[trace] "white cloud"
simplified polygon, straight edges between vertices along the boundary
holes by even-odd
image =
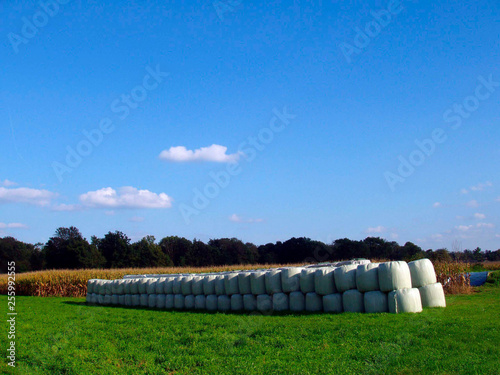
[[[461,188],[461,193],[463,194],[467,194],[469,191],[467,189],[463,188],[462,190]]]
[[[434,209],[435,208],[441,207],[441,203],[439,202],[435,202],[433,205]]]
[[[162,151],[159,156],[160,159],[176,162],[208,161],[215,162],[234,162],[238,160],[242,154],[241,152],[230,154],[226,154],[227,151],[227,147],[214,144],[208,147],[202,147],[193,151],[185,148],[187,147],[181,146],[171,147],[170,149]]]
[[[122,187],[117,191],[109,187],[95,191],[91,191],[81,195],[79,198],[83,205],[90,207],[107,208],[169,208],[172,204],[172,198],[164,193],[157,194],[146,190],[139,190],[133,187]]]
[[[249,218],[251,219],[246,219],[236,214],[234,214],[229,217],[229,220],[233,222],[246,223],[258,223],[263,222],[263,219],[259,218],[255,219]]]
[[[71,204],[57,204],[51,207],[51,209],[54,211],[75,211],[83,209],[81,205]]]
[[[4,179],[6,180],[0,181],[0,185],[5,187],[9,187],[17,185],[17,183],[9,180],[8,179]]]
[[[133,217],[132,217],[128,220],[131,222],[142,222],[146,219],[143,217],[135,216]]]
[[[22,187],[9,189],[4,187],[0,187],[0,203],[24,203],[42,206],[46,206],[50,204],[52,199],[56,198],[58,194],[49,191]]]
[[[461,225],[454,227],[460,231],[466,231],[470,230],[473,226],[474,225]]]
[[[399,237],[400,236],[396,233],[391,233],[391,239],[397,240]]]
[[[494,185],[489,181],[488,181],[484,183],[478,183],[477,185],[473,186],[470,187],[470,190],[473,191],[481,191],[488,187],[492,187]]]
[[[478,223],[475,225],[479,228],[493,228],[495,225],[492,223]]]
[[[378,226],[376,227],[371,227],[367,228],[366,233],[381,233],[385,231],[386,229],[386,228],[382,226]]]
[[[476,200],[472,200],[468,202],[465,204],[469,207],[475,208],[479,206],[478,202]]]
[[[431,238],[435,240],[441,240],[443,239],[443,235],[439,233],[438,233],[431,235]]]
[[[28,226],[24,224],[20,223],[4,223],[0,222],[0,229],[4,229],[8,228],[15,229],[24,229],[28,228]]]
[[[484,220],[486,217],[486,215],[481,213],[475,213],[474,216],[474,218],[480,220]]]

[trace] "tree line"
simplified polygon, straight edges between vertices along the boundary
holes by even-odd
[[[402,246],[395,242],[376,237],[368,237],[363,240],[338,239],[329,244],[303,237],[292,238],[284,242],[268,243],[260,246],[234,238],[211,239],[206,243],[197,239],[191,240],[176,236],[165,237],[157,242],[154,236],[147,236],[135,242],[120,231],[109,232],[101,238],[92,235],[90,242],[85,239],[76,227],[63,228],[57,229],[52,237],[44,244],[30,244],[19,241],[12,237],[0,238],[0,264],[2,273],[6,273],[8,261],[15,260],[17,272],[24,272],[48,269],[113,268],[140,267],[197,266],[231,265],[235,264],[312,263],[335,261],[357,258],[398,260],[409,261],[422,258],[447,261],[455,260],[477,262],[500,260],[500,249],[495,251],[477,249],[451,252],[446,249],[424,250],[411,242],[407,242]]]

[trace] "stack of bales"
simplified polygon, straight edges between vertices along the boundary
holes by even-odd
[[[222,311],[259,311],[264,313],[275,311],[339,313],[343,311],[376,313],[385,312],[420,312],[422,307],[445,307],[445,301],[441,284],[437,283],[434,269],[431,262],[425,259],[408,264],[405,262],[391,262],[376,264],[363,261],[355,261],[338,266],[326,265],[310,267],[286,267],[275,269],[196,274],[179,274],[127,276],[119,280],[89,280],[88,285],[87,303],[110,305],[139,306],[164,309]]]

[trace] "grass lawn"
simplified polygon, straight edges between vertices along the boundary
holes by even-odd
[[[134,308],[87,306],[83,298],[33,297],[17,297],[16,369],[8,368],[5,354],[0,372],[10,374],[272,374],[500,374],[500,288],[488,284],[472,295],[448,296],[446,309],[426,309],[422,314],[369,314],[253,315],[164,311]],[[7,325],[4,318],[4,334],[0,335],[3,354],[7,347]],[[1,295],[0,302],[5,316],[8,297]]]

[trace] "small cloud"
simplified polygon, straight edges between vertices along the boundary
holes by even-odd
[[[109,187],[95,191],[91,191],[81,195],[79,197],[82,204],[88,207],[103,208],[170,208],[172,204],[173,199],[164,193],[157,194],[147,190],[139,190],[133,187],[122,187],[117,191]]]
[[[473,227],[473,225],[458,225],[460,226],[456,226],[455,228],[460,231],[467,231]]]
[[[443,239],[443,235],[439,233],[437,233],[432,235],[431,234],[431,238],[435,240],[439,240],[438,241]]]
[[[242,217],[236,214],[234,214],[229,217],[229,220],[233,222],[244,223],[259,223],[264,221],[264,220],[260,218],[255,219],[249,218],[251,219],[245,219]]]
[[[460,192],[462,193],[460,194],[467,194],[469,191],[467,189],[463,188],[463,190],[462,188]]]
[[[130,222],[134,222],[139,223],[137,222],[142,222],[146,219],[144,217],[134,216],[129,219]]]
[[[9,189],[4,187],[0,187],[0,203],[24,203],[36,205],[41,206],[46,206],[50,204],[52,200],[56,198],[58,194],[49,191],[22,187]]]
[[[6,187],[16,186],[18,184],[15,182],[11,181],[7,179],[6,179],[2,181],[0,181],[0,185]]]
[[[479,228],[493,228],[495,225],[492,223],[478,223],[475,225]]]
[[[226,154],[227,150],[227,147],[214,144],[208,147],[202,147],[193,151],[194,150],[188,150],[186,147],[182,146],[171,147],[170,149],[162,151],[159,156],[160,159],[175,162],[182,162],[205,161],[226,163],[229,162],[235,162],[244,154],[240,152],[232,154]]]
[[[494,185],[489,181],[488,181],[484,183],[478,183],[477,185],[473,186],[470,187],[470,190],[473,191],[481,191],[489,187],[491,187]]]
[[[481,213],[475,213],[474,216],[474,218],[480,220],[484,220],[486,217],[486,215]]]
[[[366,233],[381,233],[385,231],[386,229],[386,228],[382,226],[378,226],[376,227],[371,227],[367,228]]]
[[[442,206],[443,205],[439,202],[435,202],[433,205],[434,208],[437,208]]]
[[[472,200],[468,202],[467,201],[466,206],[470,207],[475,208],[479,206],[478,202],[476,200]]]
[[[51,207],[51,209],[54,211],[77,211],[82,209],[82,207],[81,205],[71,204],[57,204]]]
[[[8,228],[13,229],[27,229],[28,227],[27,225],[20,223],[4,223],[0,222],[0,229],[4,229]]]

